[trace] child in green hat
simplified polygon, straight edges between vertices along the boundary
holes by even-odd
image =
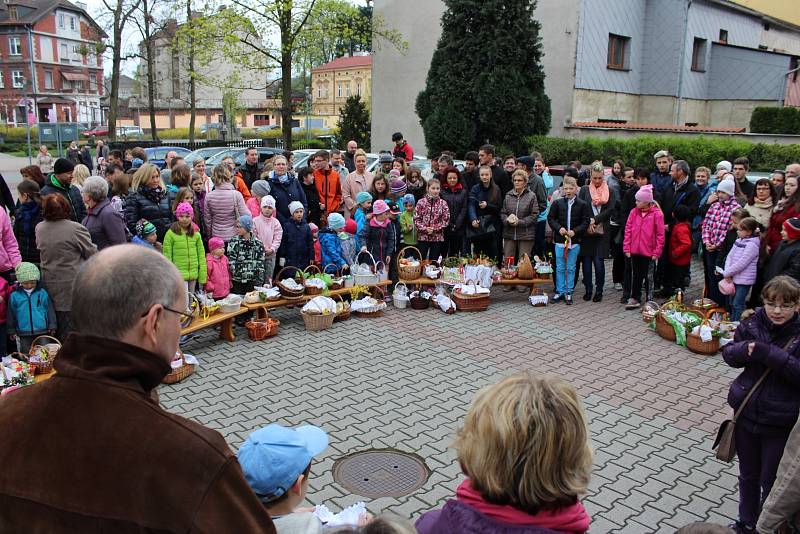
[[[20,352],[27,354],[34,339],[41,335],[52,335],[56,330],[57,325],[55,311],[52,301],[40,282],[40,271],[34,263],[22,262],[15,269],[17,284],[10,296],[8,304],[7,325],[8,334],[18,339],[18,347]]]

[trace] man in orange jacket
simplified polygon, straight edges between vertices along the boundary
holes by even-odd
[[[325,150],[321,150],[314,154],[312,160],[314,167],[314,182],[320,198],[320,207],[326,218],[330,213],[338,213],[342,211],[342,197],[341,182],[339,173],[331,168],[329,164],[329,153]]]

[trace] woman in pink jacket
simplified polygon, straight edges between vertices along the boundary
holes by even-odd
[[[206,230],[209,237],[220,237],[225,243],[238,234],[237,226],[240,216],[250,214],[242,194],[233,187],[231,173],[225,165],[217,165],[212,173],[215,186],[214,190],[206,194],[204,216]]]
[[[731,248],[726,258],[723,277],[731,279],[735,287],[735,293],[728,296],[728,305],[731,311],[731,321],[739,321],[744,310],[747,296],[756,279],[761,240],[757,232],[759,225],[755,218],[747,217],[740,222],[737,229],[738,237]]]
[[[642,287],[643,283],[647,280],[649,291],[652,286],[651,275],[655,261],[660,257],[664,246],[665,238],[664,217],[662,212],[654,202],[652,185],[647,185],[640,188],[635,196],[636,208],[630,214],[625,229],[623,249],[626,256],[631,259],[632,275],[631,297],[626,304],[626,310],[639,309]]]
[[[281,243],[283,234],[282,226],[277,218],[275,213],[276,201],[270,194],[262,198],[260,215],[253,219],[253,234],[262,242],[265,252],[265,283],[271,279],[275,269],[276,255]]]
[[[22,260],[17,241],[13,231],[10,219],[7,213],[4,209],[0,209],[0,275],[10,283],[15,281],[14,269]]]
[[[367,162],[367,157],[364,151],[359,149],[355,152],[354,160],[356,169],[345,178],[342,188],[343,201],[345,209],[345,219],[352,218],[358,206],[356,202],[356,196],[363,191],[369,191],[372,186],[373,178],[373,174],[366,170]]]

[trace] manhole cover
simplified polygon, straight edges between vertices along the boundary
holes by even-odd
[[[369,498],[388,497],[398,497],[408,494],[421,487],[427,479],[430,472],[422,459],[416,455],[402,452],[391,449],[374,449],[352,454],[336,461],[333,467],[333,477],[335,481],[351,493]]]

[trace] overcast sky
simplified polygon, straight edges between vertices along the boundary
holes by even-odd
[[[97,20],[99,24],[105,28],[109,25],[109,12],[106,8],[102,0],[77,0],[81,1],[87,5],[89,13]],[[133,25],[127,27],[123,36],[124,42],[123,48],[129,50],[134,50],[140,40],[136,27]],[[124,62],[121,71],[132,76],[137,66],[138,60],[129,60]],[[110,57],[105,59],[106,74],[110,76]],[[366,5],[366,0],[348,0],[352,3],[358,5]],[[203,4],[206,0],[195,0],[197,4]],[[115,3],[115,0],[108,0],[109,4]],[[217,0],[215,3],[224,3],[224,1]]]

